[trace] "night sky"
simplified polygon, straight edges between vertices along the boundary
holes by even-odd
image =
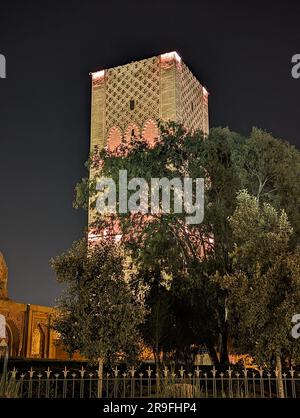
[[[291,142],[300,148],[300,79],[291,78],[291,57],[300,52],[300,1],[262,1],[258,2],[226,1],[176,1],[68,1],[0,1],[0,54],[5,55],[7,62],[7,79],[0,79],[0,249],[5,255],[9,268],[9,294],[12,299],[22,302],[51,305],[61,290],[49,266],[49,259],[67,249],[75,239],[80,238],[86,225],[86,213],[72,208],[75,182],[85,175],[84,162],[88,158],[89,143],[90,83],[89,72],[176,50],[195,75],[210,91],[210,126],[227,126],[242,133],[248,133],[253,125],[263,128]]]

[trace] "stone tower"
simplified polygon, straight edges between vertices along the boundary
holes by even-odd
[[[8,270],[5,260],[1,252],[0,253],[0,299],[7,299],[8,295],[7,290]]]
[[[90,149],[92,154],[96,146],[100,150],[106,146],[112,151],[121,143],[122,139],[128,140],[133,136],[142,137],[150,143],[159,136],[158,121],[173,121],[181,123],[189,130],[201,130],[204,134],[208,134],[209,128],[208,103],[208,92],[201,84],[183,62],[177,52],[170,52],[161,55],[112,68],[91,73],[92,77],[91,122],[91,140]],[[95,211],[89,209],[89,225],[93,223]],[[94,236],[90,227],[90,237]]]
[[[96,145],[100,149],[107,145],[110,149],[116,147],[123,138],[127,138],[134,134],[136,136],[142,136],[151,142],[158,135],[157,120],[166,121],[170,120],[182,123],[190,130],[199,129],[207,135],[209,129],[208,108],[208,92],[194,76],[175,51],[150,58],[120,66],[92,73],[91,133],[91,152]]]

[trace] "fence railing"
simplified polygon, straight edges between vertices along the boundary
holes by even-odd
[[[230,368],[224,372],[220,372],[213,368],[208,371],[204,371],[197,367],[191,372],[187,373],[182,367],[177,372],[164,368],[160,373],[156,373],[150,367],[141,373],[132,368],[124,372],[116,368],[111,372],[100,376],[98,371],[87,371],[83,367],[78,371],[69,371],[65,368],[59,372],[48,369],[44,371],[34,371],[32,368],[26,372],[18,372],[15,368],[8,372],[7,385],[14,383],[18,386],[17,396],[23,398],[152,398],[157,397],[178,398],[279,398],[279,376],[277,371],[253,370],[246,369],[241,371],[236,371]],[[292,369],[282,375],[285,397],[300,398],[300,373]]]

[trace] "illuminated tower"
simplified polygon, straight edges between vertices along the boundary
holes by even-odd
[[[113,148],[121,142],[122,138],[129,138],[133,133],[136,137],[141,135],[150,142],[158,135],[157,120],[165,121],[170,120],[183,123],[190,130],[199,129],[207,135],[209,129],[208,106],[208,92],[194,76],[175,51],[150,58],[120,66],[92,73],[92,98],[91,121],[91,152],[96,144],[100,149],[107,144],[109,148]]]
[[[175,52],[172,52],[112,68],[91,73],[92,79],[91,128],[91,153],[97,145],[99,150],[106,146],[112,150],[121,143],[122,139],[128,140],[131,136],[142,137],[151,143],[159,134],[157,120],[181,122],[189,130],[201,130],[204,134],[208,134],[209,128],[208,105],[208,92],[201,84],[182,61],[180,56]],[[89,225],[94,218],[93,211],[89,210]]]

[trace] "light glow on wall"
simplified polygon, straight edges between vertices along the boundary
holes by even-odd
[[[161,54],[161,60],[164,61],[169,61],[174,59],[178,62],[180,63],[181,62],[181,58],[177,52],[176,51],[172,51],[167,53]]]
[[[208,97],[209,93],[205,87],[202,87],[203,91],[203,93],[206,97],[207,95]]]
[[[98,80],[104,78],[105,72],[105,70],[101,70],[93,73],[91,73],[93,81],[94,80]]]

